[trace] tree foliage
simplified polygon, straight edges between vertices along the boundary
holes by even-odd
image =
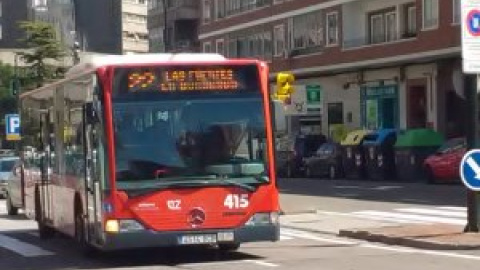
[[[19,23],[20,28],[24,30],[26,34],[26,38],[22,39],[22,40],[31,51],[21,53],[22,59],[30,67],[33,72],[33,76],[38,87],[42,85],[46,79],[55,78],[57,74],[56,71],[60,69],[48,64],[48,59],[55,61],[61,60],[65,55],[65,51],[63,46],[60,41],[56,37],[56,32],[54,27],[49,23],[38,21],[23,21]]]

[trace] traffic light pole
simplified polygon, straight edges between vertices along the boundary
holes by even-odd
[[[478,148],[480,143],[479,132],[479,124],[480,120],[479,115],[479,106],[478,101],[480,90],[480,75],[466,75],[465,94],[467,105],[467,116],[468,122],[466,126],[467,128],[467,143],[468,149],[473,149]],[[477,192],[468,189],[467,194],[467,224],[463,232],[478,232],[479,228],[478,224],[479,218],[479,211],[480,209],[479,204],[480,200]]]

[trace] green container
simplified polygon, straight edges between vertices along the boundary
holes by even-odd
[[[444,137],[439,133],[431,129],[412,129],[410,130],[405,130],[398,135],[395,147],[395,162],[397,173],[397,178],[402,181],[411,182],[423,182],[427,180],[423,166],[423,163],[425,159],[436,151],[444,142]]]
[[[398,135],[395,147],[430,147],[432,146],[437,147],[443,144],[445,138],[441,134],[431,129],[426,128],[422,129],[412,129],[403,131]]]

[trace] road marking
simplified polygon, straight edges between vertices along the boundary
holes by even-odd
[[[467,218],[467,212],[453,211],[438,209],[417,208],[398,208],[400,209],[395,209],[396,211],[403,212],[421,214],[437,216],[455,217],[462,218]]]
[[[238,260],[236,261],[230,261],[210,262],[206,262],[190,263],[184,264],[182,265],[188,267],[192,268],[210,266],[226,266],[232,264],[243,264],[247,263],[256,264],[261,266],[272,267],[277,267],[281,265],[277,264],[260,260]]]
[[[25,257],[32,257],[43,256],[54,255],[54,253],[46,250],[34,245],[20,241],[14,238],[13,238],[3,235],[0,234],[0,247],[2,247],[19,254]]]
[[[413,224],[411,223],[418,224],[425,224],[429,222],[421,221],[414,221],[416,220],[398,218],[394,220],[390,218],[381,217],[375,216],[367,216],[360,214],[354,213],[356,212],[350,213],[331,212],[329,211],[317,211],[318,214],[341,216],[352,217],[361,218],[378,221],[384,221],[392,223],[404,223]]]
[[[390,212],[376,211],[370,211],[362,211],[354,212],[354,214],[369,217],[367,216],[379,217],[387,219],[392,219],[393,223],[397,219],[409,220],[414,221],[418,221],[434,223],[441,223],[457,225],[465,225],[465,220],[461,219],[457,219],[442,217],[430,216],[411,214],[406,214]]]
[[[282,229],[281,234],[294,237],[297,238],[307,239],[324,242],[337,244],[346,245],[353,245],[357,244],[357,242],[345,240],[336,239],[323,237],[320,237],[311,233],[309,233],[304,231],[293,229],[287,228],[289,229],[283,228]]]
[[[277,267],[280,265],[264,261],[258,260],[243,260],[244,262],[248,262],[263,266],[270,267]]]
[[[447,206],[443,206],[441,207],[437,207],[438,209],[442,209],[452,211],[457,211],[466,212],[467,210],[467,208],[465,207],[461,207]]]

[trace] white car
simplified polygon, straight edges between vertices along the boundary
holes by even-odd
[[[12,179],[13,177],[13,168],[16,163],[19,159],[19,157],[15,156],[8,156],[6,157],[0,157],[0,196],[1,198],[5,198],[7,194],[7,191],[8,181]]]

